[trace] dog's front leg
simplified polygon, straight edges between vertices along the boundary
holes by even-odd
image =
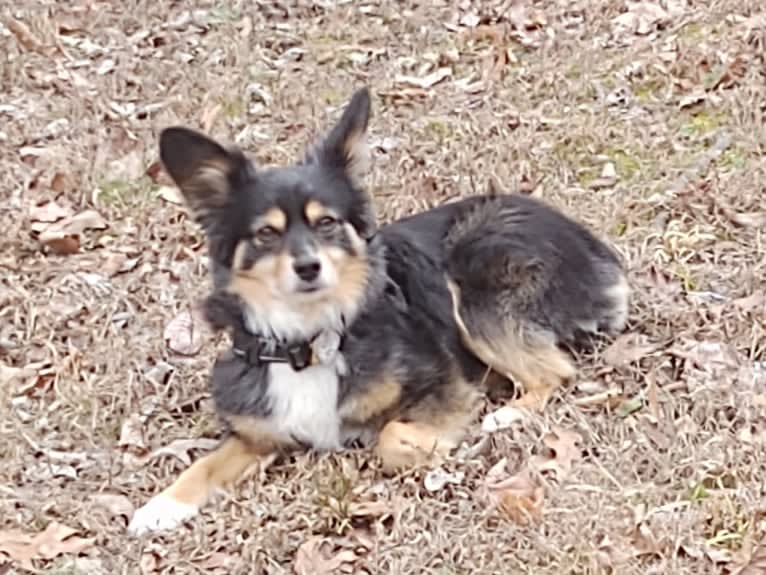
[[[129,532],[134,535],[138,535],[149,532],[173,529],[186,520],[196,515],[215,490],[229,486],[245,474],[247,470],[261,458],[274,451],[269,445],[255,445],[236,436],[231,436],[213,451],[196,461],[187,469],[169,486],[136,511],[128,527]]]

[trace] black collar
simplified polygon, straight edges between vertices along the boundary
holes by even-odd
[[[288,363],[297,371],[303,370],[312,364],[313,356],[312,344],[318,335],[314,335],[311,339],[293,343],[281,342],[274,339],[239,331],[234,334],[232,352],[242,358],[249,364],[253,366],[259,366],[272,363]]]

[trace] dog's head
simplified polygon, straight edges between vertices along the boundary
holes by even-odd
[[[160,155],[165,168],[181,191],[191,211],[206,233],[216,286],[237,294],[247,306],[246,314],[252,330],[287,338],[309,336],[324,328],[337,328],[357,312],[364,297],[371,270],[367,242],[374,232],[375,221],[370,199],[359,183],[367,164],[366,132],[370,113],[370,97],[366,88],[355,93],[338,122],[301,162],[285,167],[258,169],[237,149],[224,147],[198,132],[178,127],[167,128],[160,135]]]

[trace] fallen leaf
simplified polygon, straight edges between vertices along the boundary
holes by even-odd
[[[22,368],[10,366],[0,363],[0,387],[4,387],[16,381],[36,376],[38,373],[38,369],[31,367],[22,367]]]
[[[681,348],[674,348],[671,352],[675,355],[682,358],[688,362],[692,368],[696,367],[714,375],[736,370],[742,362],[738,352],[731,345],[716,341],[694,341],[687,342],[685,346]]]
[[[442,67],[423,77],[417,77],[405,75],[398,75],[395,80],[396,83],[408,85],[416,88],[425,89],[430,88],[446,79],[452,75],[452,69],[448,67]]]
[[[679,109],[685,109],[690,108],[705,101],[707,98],[706,92],[699,90],[700,91],[695,91],[680,98],[678,106],[679,106]]]
[[[237,559],[236,557],[220,551],[216,551],[201,559],[195,559],[193,563],[196,567],[204,572],[215,569],[230,568],[236,563]]]
[[[115,252],[108,255],[100,268],[103,273],[110,277],[123,273],[129,272],[136,268],[139,261],[139,257],[131,258],[130,259],[126,253]]]
[[[126,447],[135,448],[143,452],[147,447],[143,437],[143,418],[138,414],[132,414],[122,423],[118,445],[120,447]]]
[[[732,303],[738,308],[744,311],[751,311],[759,308],[763,308],[766,303],[766,291],[758,290],[747,296],[735,299]]]
[[[766,537],[764,537],[753,551],[749,560],[745,566],[739,571],[737,575],[766,575]]]
[[[11,32],[22,47],[29,51],[44,52],[44,46],[31,31],[27,25],[21,21],[14,18],[7,18],[3,20],[3,22],[10,32]]]
[[[326,541],[322,537],[312,536],[298,548],[295,561],[293,567],[295,575],[330,575],[345,564],[352,563],[356,560],[357,556],[352,550],[344,550],[331,555],[323,551],[322,547],[326,545]]]
[[[525,469],[509,478],[488,483],[487,487],[494,498],[500,510],[513,521],[521,525],[526,525],[541,518],[545,491],[543,487],[532,475],[529,469]]]
[[[766,211],[752,212],[736,212],[726,209],[724,211],[731,222],[738,226],[748,228],[760,228],[766,226]]]
[[[158,197],[170,203],[178,205],[183,205],[184,201],[183,197],[177,187],[173,186],[161,186],[157,192]]]
[[[191,459],[189,452],[197,449],[205,451],[210,451],[221,443],[217,440],[206,438],[196,438],[194,439],[178,439],[165,446],[159,448],[153,451],[146,459],[148,461],[162,456],[169,455],[177,458],[187,466],[191,465]]]
[[[159,553],[151,550],[142,553],[139,563],[139,570],[142,575],[148,575],[158,572],[161,566],[162,558]]]
[[[118,494],[102,493],[93,496],[92,500],[94,504],[107,510],[112,516],[123,516],[130,520],[135,510],[134,506],[126,496]]]
[[[424,486],[428,492],[435,492],[440,490],[449,484],[453,484],[457,485],[463,482],[464,477],[464,473],[460,472],[450,473],[439,467],[428,472],[424,480]]]
[[[70,182],[70,178],[65,174],[61,172],[56,172],[51,180],[50,187],[54,192],[58,193],[62,193],[69,189],[73,188],[73,184]]]
[[[164,337],[169,349],[179,354],[189,356],[196,355],[201,349],[207,336],[210,335],[210,329],[199,311],[196,309],[192,311],[184,310],[169,322],[164,331]]]
[[[388,515],[392,512],[392,506],[391,502],[383,500],[374,501],[350,502],[348,509],[348,514],[353,517],[376,517]]]
[[[84,538],[76,536],[77,530],[54,521],[49,524],[44,531],[34,536],[17,530],[8,530],[0,531],[0,553],[7,555],[11,560],[17,562],[26,569],[32,569],[32,559],[51,559],[66,554],[78,554],[94,546],[95,538]]]
[[[32,221],[32,231],[39,232],[46,228],[48,224],[55,222],[67,217],[71,216],[72,212],[70,209],[61,206],[53,201],[36,205],[30,208],[29,213],[30,220]]]
[[[550,470],[559,481],[563,480],[571,471],[574,462],[581,458],[581,450],[579,446],[582,440],[581,434],[564,429],[558,426],[554,426],[551,432],[543,436],[543,443],[550,450],[550,454],[532,456],[529,462],[530,466],[542,474]]]
[[[631,398],[627,398],[619,405],[615,411],[615,414],[617,417],[624,418],[635,412],[639,410],[643,407],[643,400],[639,397],[635,397]]]
[[[511,427],[514,422],[522,421],[525,417],[525,411],[511,406],[504,406],[484,416],[482,423],[482,431],[486,433],[490,433]]]
[[[657,350],[659,346],[655,343],[651,343],[645,335],[633,332],[629,332],[618,336],[603,353],[604,362],[613,367],[623,366],[637,361]]]
[[[99,213],[94,210],[87,210],[78,214],[61,216],[63,212],[62,208],[53,206],[37,211],[33,217],[38,218],[32,226],[32,230],[38,233],[38,240],[54,252],[63,255],[76,253],[80,246],[80,238],[87,229],[104,229],[108,226]]]
[[[627,11],[619,15],[612,20],[615,32],[621,35],[628,33],[639,35],[647,35],[668,23],[670,19],[670,15],[663,7],[656,3],[650,2],[629,2]]]

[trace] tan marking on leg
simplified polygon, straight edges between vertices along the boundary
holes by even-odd
[[[368,389],[347,399],[340,407],[340,415],[346,422],[356,424],[363,424],[382,414],[396,405],[400,399],[402,389],[400,383],[392,378],[384,378],[379,382],[373,383]]]
[[[228,487],[241,477],[263,455],[249,443],[237,437],[231,437],[224,441],[217,449],[197,460],[188,468],[168,487],[160,494],[180,503],[202,507],[215,489]]]
[[[525,340],[522,326],[513,326],[507,317],[504,337],[490,341],[471,335],[460,313],[460,288],[449,279],[448,286],[452,295],[453,305],[453,314],[465,345],[482,361],[496,371],[512,379],[523,387],[526,394],[513,402],[517,406],[542,411],[557,388],[576,375],[576,370],[568,356],[553,343],[541,342],[532,342]]]
[[[441,460],[459,445],[476,415],[481,395],[477,387],[456,376],[442,389],[440,396],[427,398],[407,410],[400,412],[399,418],[388,422],[381,430],[375,452],[382,459],[384,472],[391,473],[405,468],[435,463]]]
[[[415,422],[407,423],[399,421],[391,421],[384,426],[378,438],[375,453],[382,459],[383,469],[386,473],[394,473],[411,467],[415,467],[425,464],[438,462],[457,446],[457,442],[447,437],[437,428],[428,424]]]

